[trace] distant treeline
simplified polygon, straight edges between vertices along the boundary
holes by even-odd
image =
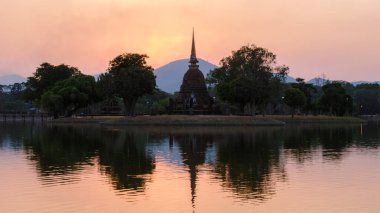
[[[347,82],[341,81],[326,82],[324,86],[317,86],[306,83],[303,79],[298,78],[296,83],[285,83],[285,78],[288,73],[289,68],[284,65],[278,66],[276,63],[276,55],[263,48],[252,45],[242,46],[238,51],[233,51],[231,56],[226,57],[221,60],[219,67],[212,71],[208,75],[207,80],[215,92],[217,97],[221,101],[226,102],[223,108],[230,109],[234,109],[230,106],[236,105],[235,109],[234,113],[248,113],[255,115],[259,113],[264,114],[316,114],[325,114],[338,116],[364,114],[378,114],[380,111],[380,86],[376,84],[364,84],[355,86]]]
[[[341,81],[326,82],[322,87],[307,83],[299,77],[296,83],[285,83],[285,78],[289,69],[286,65],[277,66],[276,61],[276,55],[263,48],[252,45],[246,45],[221,60],[219,67],[211,71],[206,79],[210,93],[214,98],[214,113],[229,114],[248,114],[252,115],[261,114],[324,114],[337,116],[366,114],[367,115],[380,114],[380,84],[362,84],[355,86],[347,82]],[[55,117],[64,116],[71,116],[75,114],[113,114],[122,112],[127,115],[167,113],[166,108],[169,104],[169,99],[175,96],[157,89],[152,67],[146,64],[147,54],[124,53],[111,60],[107,71],[96,79],[92,76],[83,74],[78,68],[63,64],[57,65],[42,63],[28,79],[26,83],[20,83],[0,86],[0,113],[33,113],[39,111],[47,112]]]
[[[8,85],[0,85],[0,113],[23,113],[32,110],[32,105],[27,102],[24,98],[25,83],[14,83],[16,84]]]

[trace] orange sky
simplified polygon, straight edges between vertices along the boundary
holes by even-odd
[[[380,80],[380,62],[379,58],[380,44],[380,0],[320,0],[316,1],[294,0],[283,1],[279,0],[188,0],[184,1],[172,0],[149,1],[145,0],[66,0],[62,1],[42,0],[0,0],[0,74],[16,73],[25,76],[31,75],[39,64],[46,61],[54,64],[65,63],[79,68],[86,74],[96,74],[106,69],[110,60],[122,52],[132,52],[145,53],[150,56],[149,63],[156,68],[176,59],[189,58],[192,26],[196,28],[197,56],[218,65],[219,60],[244,45],[250,43],[267,48],[276,54],[280,63],[290,66],[290,75],[307,79],[324,74],[331,79],[358,80]]]

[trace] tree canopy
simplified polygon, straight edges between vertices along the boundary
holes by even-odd
[[[299,89],[305,96],[306,98],[306,102],[303,106],[303,110],[308,113],[309,112],[316,109],[316,104],[317,88],[313,85],[309,83],[307,83],[301,78],[297,78],[296,81],[298,82],[294,83],[292,83],[289,85],[293,88]]]
[[[36,70],[32,77],[28,77],[26,84],[25,95],[26,100],[36,102],[34,103],[40,104],[41,96],[50,89],[58,82],[80,74],[80,71],[75,67],[73,67],[63,64],[56,66],[52,65],[48,63],[42,63]]]
[[[14,113],[26,111],[28,103],[27,105],[23,99],[23,90],[25,86],[25,83],[15,83],[11,85],[0,85],[0,113]]]
[[[43,94],[41,101],[42,107],[52,113],[56,118],[60,113],[66,116],[70,116],[78,109],[100,100],[96,86],[96,83],[94,77],[86,75],[81,74],[79,75],[73,76],[65,80],[57,82],[54,87]]]
[[[219,62],[221,66],[211,71],[207,79],[209,83],[216,85],[217,95],[223,100],[231,103],[235,103],[239,104],[242,110],[247,103],[251,106],[252,115],[255,114],[257,104],[265,104],[273,93],[277,92],[277,88],[289,69],[285,66],[276,66],[276,55],[263,48],[252,45],[242,46],[239,50],[232,52],[232,55],[224,58]]]
[[[102,74],[99,78],[99,82],[104,92],[103,95],[108,97],[113,96],[117,96],[123,99],[123,101],[126,111],[127,115],[134,116],[134,109],[137,102],[138,98],[146,94],[152,94],[156,86],[155,77],[153,73],[153,68],[147,64],[146,60],[148,56],[144,54],[129,53],[125,53],[114,58],[109,64],[108,73]]]
[[[380,114],[380,85],[378,84],[362,84],[357,86],[356,85],[354,97],[356,106],[356,109],[359,114],[365,114],[369,115]]]
[[[351,96],[346,93],[346,90],[340,82],[334,82],[327,84],[322,87],[323,93],[322,97],[320,99],[320,103],[329,111],[330,115],[342,115],[352,110],[353,101]]]
[[[284,95],[284,100],[285,104],[292,108],[292,116],[293,118],[296,108],[302,107],[306,102],[306,97],[304,93],[300,90],[296,88],[289,88],[285,90]]]

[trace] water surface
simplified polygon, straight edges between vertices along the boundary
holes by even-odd
[[[6,123],[0,127],[0,212],[212,212],[377,212],[380,208],[380,124],[338,126],[334,125],[300,125],[281,127],[140,127],[54,126],[40,124]]]

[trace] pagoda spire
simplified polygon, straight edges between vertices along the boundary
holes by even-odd
[[[189,63],[192,65],[196,65],[198,62],[196,55],[195,42],[194,33],[194,29],[193,27],[192,41],[192,45],[190,59]]]

